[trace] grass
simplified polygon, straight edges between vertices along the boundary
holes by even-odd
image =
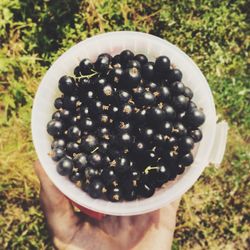
[[[249,14],[245,11],[250,8],[250,4],[248,0],[228,1],[193,0],[181,1],[166,1],[98,0],[75,1],[63,0],[59,3],[55,1],[25,0],[1,0],[0,6],[0,150],[0,249],[51,249],[52,247],[40,208],[38,195],[39,185],[32,166],[36,157],[31,140],[30,127],[30,117],[33,97],[42,77],[51,63],[62,53],[77,42],[95,34],[117,30],[136,30],[155,34],[176,44],[194,59],[206,76],[214,95],[217,109],[223,119],[228,121],[230,128],[227,148],[223,163],[219,169],[209,166],[196,183],[182,198],[174,240],[173,249],[247,249],[250,243],[249,234],[249,212],[249,177],[250,163],[249,136],[250,129],[249,86]]]

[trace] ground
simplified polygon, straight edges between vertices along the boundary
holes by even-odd
[[[250,130],[249,49],[249,12],[250,4],[249,0],[225,1],[206,0],[168,1],[97,0],[73,1],[67,0],[57,1],[25,0],[0,0],[0,7],[0,204],[0,249],[51,249],[52,247],[40,208],[38,195],[39,185],[33,169],[33,163],[36,158],[31,139],[30,118],[33,97],[43,75],[54,60],[75,43],[93,35],[109,31],[126,30],[133,30],[151,33],[166,39],[180,47],[195,61],[204,73],[212,89],[218,114],[229,123],[230,127],[225,157],[219,169],[209,165],[195,185],[183,196],[178,214],[178,220],[172,249],[249,249],[250,242],[249,235],[250,228],[249,165],[250,160],[249,139]]]

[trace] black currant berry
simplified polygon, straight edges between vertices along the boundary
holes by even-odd
[[[88,131],[86,132],[92,131],[96,128],[96,124],[95,124],[94,120],[89,117],[84,117],[80,120],[79,124],[80,128],[84,131]]]
[[[184,111],[187,110],[189,103],[189,98],[188,98],[183,95],[177,95],[179,96],[175,96],[173,99],[173,104],[176,110],[180,111]]]
[[[166,118],[166,114],[164,110],[157,107],[154,107],[150,109],[147,112],[147,118],[149,123],[153,125],[157,125],[156,126],[163,122]]]
[[[96,177],[98,177],[99,173],[98,175],[98,170],[92,167],[89,166],[85,168],[83,172],[84,174],[84,176],[86,180],[90,180]]]
[[[53,148],[52,154],[52,158],[54,161],[58,161],[63,157],[65,156],[65,150],[59,147],[58,147],[54,149]]]
[[[88,75],[94,72],[92,72],[92,71],[94,67],[92,63],[89,59],[86,58],[82,60],[79,65],[81,74],[84,75]]]
[[[142,127],[139,132],[140,136],[142,139],[143,140],[146,142],[149,142],[153,140],[154,136],[154,130],[150,128],[144,127]]]
[[[132,51],[128,50],[123,50],[120,54],[120,62],[122,65],[126,65],[130,59],[131,61],[134,57],[134,55]]]
[[[88,158],[88,162],[95,168],[101,167],[100,166],[102,162],[102,158],[101,154],[100,154],[96,152],[94,153],[89,155]]]
[[[176,113],[173,107],[169,105],[165,104],[167,105],[162,106],[164,107],[162,108],[165,113],[166,117],[165,117],[167,121],[174,121],[176,117]]]
[[[86,168],[88,164],[87,155],[83,153],[80,153],[76,155],[73,159],[75,166],[78,170],[78,171],[82,171]]]
[[[124,71],[122,68],[114,68],[110,70],[107,77],[109,78],[107,79],[111,82],[110,83],[114,84],[114,86],[119,86],[120,81],[123,75]]]
[[[170,61],[168,57],[164,56],[160,56],[156,59],[155,64],[155,69],[156,73],[160,74],[161,76],[166,77],[168,75],[170,67]]]
[[[116,172],[116,173],[120,175],[125,173],[129,171],[130,169],[130,161],[125,155],[121,155],[123,156],[120,156],[114,159],[115,164],[115,168],[114,168]]]
[[[70,157],[66,156],[64,157],[58,162],[56,166],[57,170],[57,172],[61,175],[65,176],[70,174],[73,168],[73,165],[74,167],[73,161]]]
[[[171,92],[175,95],[180,95],[184,94],[185,90],[185,87],[183,83],[178,81],[174,81],[176,82],[171,83],[170,88],[171,88]]]
[[[93,179],[90,183],[89,188],[89,192],[88,192],[91,197],[97,199],[95,198],[100,198],[102,196],[104,188],[104,186],[101,180],[97,179]]]
[[[111,61],[109,56],[105,54],[103,54],[99,56],[98,57],[95,63],[95,69],[99,72],[104,73],[108,71],[109,67]]]
[[[138,193],[141,197],[148,198],[152,196],[154,194],[155,190],[155,189],[152,184],[146,183],[145,183],[142,181],[140,181],[138,188]]]
[[[201,130],[198,128],[196,129],[195,129],[189,132],[189,134],[193,139],[195,143],[200,141],[201,140],[203,135],[202,134]]]
[[[64,138],[60,138],[53,140],[53,141],[51,145],[51,149],[59,148],[63,148],[61,149],[65,148],[66,144],[66,142]]]
[[[152,62],[147,62],[149,63],[145,63],[142,67],[141,72],[143,79],[148,80],[153,80],[154,76],[154,63]]]
[[[57,109],[59,109],[63,107],[63,100],[60,96],[59,98],[56,98],[54,102],[54,107]]]
[[[121,105],[119,111],[120,109],[119,115],[120,119],[124,121],[128,121],[132,116],[134,112],[134,105],[130,104],[131,103],[126,103]]]
[[[105,183],[106,186],[110,186],[116,183],[117,183],[117,177],[115,173],[114,169],[109,168],[105,168],[105,170],[104,168],[101,174],[101,176],[103,183]]]
[[[81,135],[81,130],[76,126],[71,126],[67,131],[67,138],[71,141],[76,141],[80,139]]]
[[[185,86],[184,90],[183,95],[189,98],[190,99],[194,98],[193,97],[193,93],[191,89],[189,87]]]
[[[134,139],[132,135],[130,133],[126,132],[120,132],[120,133],[116,135],[115,139],[115,143],[118,147],[122,148],[126,149],[124,148],[129,148],[132,144]]]
[[[192,164],[193,162],[193,157],[192,153],[188,153],[180,157],[179,162],[182,166],[188,166]]]
[[[172,134],[177,137],[181,137],[187,135],[187,130],[184,125],[180,122],[176,122],[178,123],[175,123],[173,127]]]
[[[61,92],[65,94],[71,94],[75,91],[76,87],[75,81],[73,77],[68,76],[64,75],[66,76],[61,77],[59,81],[59,85],[58,86]]]
[[[48,122],[47,127],[47,131],[50,135],[55,137],[59,136],[63,133],[64,127],[63,122],[60,120],[56,120],[52,119],[52,120]]]
[[[82,173],[81,173],[77,171],[74,171],[70,174],[69,179],[74,183],[75,183],[82,180]]]
[[[70,96],[66,95],[63,98],[63,108],[67,109],[68,110],[75,110],[76,108],[77,103],[78,99],[78,97],[71,95]]]
[[[141,69],[141,65],[139,61],[135,60],[132,60],[128,61],[128,62],[125,66],[125,68],[136,68],[140,70]]]
[[[145,55],[141,54],[137,54],[134,58],[136,60],[142,65],[146,64],[148,61],[147,57]]]
[[[116,94],[116,99],[119,104],[122,103],[127,103],[131,97],[130,93],[124,90],[119,90]]]
[[[84,135],[81,140],[81,144],[80,145],[82,150],[84,150],[86,152],[90,152],[97,148],[98,144],[98,142],[97,138],[93,135],[91,134],[87,134],[89,135]]]
[[[127,68],[129,69],[125,69],[121,79],[121,87],[125,89],[129,89],[136,88],[139,84],[141,80],[141,76],[140,71],[136,68]]]
[[[80,148],[78,143],[74,142],[68,142],[66,145],[66,154],[70,155],[68,156],[73,156],[73,154],[76,154],[80,152]]]
[[[171,122],[167,121],[163,123],[161,123],[159,124],[158,131],[164,135],[167,135],[171,134],[172,130],[173,127]]]
[[[122,198],[122,194],[120,189],[117,185],[116,187],[112,187],[108,188],[107,195],[108,200],[112,201],[113,202],[117,202],[121,200]]]
[[[154,93],[154,95],[155,95],[158,102],[170,102],[171,100],[171,94],[167,86],[159,86]]]
[[[183,136],[185,137],[180,138],[179,143],[180,150],[183,152],[188,152],[193,149],[194,145],[194,139],[193,141],[192,137],[188,136]]]
[[[78,65],[74,70],[74,74],[76,77],[80,77],[81,75],[80,67]]]
[[[182,77],[182,72],[178,69],[172,69],[169,74],[169,78],[170,82],[181,81]]]
[[[185,119],[185,123],[189,126],[193,128],[195,128],[201,126],[204,122],[205,121],[205,117],[204,113],[200,110],[196,108],[193,108],[193,109],[187,112],[184,119]]]

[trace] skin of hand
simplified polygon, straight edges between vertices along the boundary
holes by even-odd
[[[166,250],[171,249],[176,220],[176,214],[179,204],[179,200],[159,210],[142,215],[121,217],[117,216],[105,216],[101,221],[97,221],[81,213],[75,212],[70,202],[54,185],[50,180],[41,166],[39,162],[35,162],[35,170],[40,181],[41,186],[40,191],[40,198],[41,206],[46,218],[48,227],[50,231],[55,248],[62,250],[138,250]]]

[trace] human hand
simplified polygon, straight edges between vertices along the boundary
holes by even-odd
[[[38,161],[36,162],[35,169],[41,183],[40,196],[41,206],[44,212],[50,232],[51,232],[54,245],[57,249],[74,250],[124,250],[164,250],[171,249],[172,242],[176,219],[176,214],[179,203],[179,200],[159,210],[146,214],[135,216],[126,216],[122,217],[114,216],[106,216],[102,221],[96,221],[81,213],[76,213],[68,199],[57,189],[49,179]]]

